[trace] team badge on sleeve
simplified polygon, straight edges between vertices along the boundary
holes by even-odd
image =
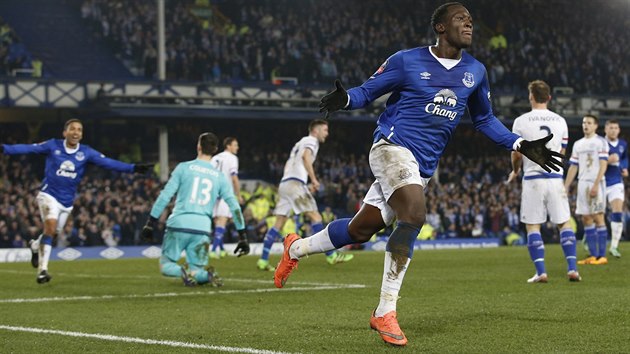
[[[388,60],[386,60],[377,70],[370,78],[373,78],[382,73],[385,69],[388,63]]]
[[[466,72],[464,73],[464,77],[462,80],[463,84],[468,88],[472,88],[473,87],[475,83],[473,74],[468,72]]]

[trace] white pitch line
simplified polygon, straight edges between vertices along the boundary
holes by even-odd
[[[164,278],[158,274],[154,276],[144,275],[105,275],[101,274],[75,273],[56,272],[52,274],[55,275],[72,277],[91,278],[99,279],[97,278],[114,279],[159,279]],[[261,279],[239,278],[228,278],[222,277],[223,281],[232,282],[257,283],[264,284],[271,284],[272,278],[268,280]],[[352,286],[366,286],[362,284],[330,283],[322,282],[313,282],[295,281],[290,284],[300,285],[323,286],[347,285]],[[36,273],[28,271],[8,270],[0,269],[0,273],[23,274],[31,275]]]
[[[262,289],[238,290],[197,291],[189,292],[179,292],[159,293],[139,295],[138,294],[122,295],[79,296],[63,297],[31,298],[0,299],[0,303],[32,303],[51,302],[72,301],[95,300],[125,299],[144,298],[154,298],[184,296],[209,295],[242,294],[255,293],[267,293],[281,291],[311,291],[366,288],[364,285],[351,284],[349,285],[323,286],[315,287],[293,287],[281,289],[274,288]]]
[[[213,350],[227,352],[249,353],[256,354],[287,354],[289,353],[274,351],[243,347],[234,347],[211,345],[165,340],[146,339],[134,337],[128,337],[103,334],[93,334],[89,333],[65,331],[26,327],[16,326],[0,325],[0,329],[8,330],[9,331],[54,334],[65,336],[76,337],[91,338],[119,342],[136,343],[154,345],[160,345],[173,347],[199,349]]]

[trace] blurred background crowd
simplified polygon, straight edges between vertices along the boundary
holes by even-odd
[[[511,169],[509,152],[500,150],[469,125],[462,125],[456,132],[426,193],[428,211],[426,227],[419,237],[426,239],[465,237],[496,237],[507,243],[519,242],[525,231],[519,221],[520,195],[520,182],[507,185],[505,181]],[[243,183],[244,207],[249,236],[252,241],[260,241],[274,220],[272,215],[277,185],[281,179],[284,163],[293,144],[307,133],[305,122],[261,122],[253,121],[241,125],[249,128],[228,132],[231,125],[225,122],[209,127],[184,122],[173,127],[171,158],[171,169],[178,162],[195,158],[196,139],[200,131],[214,130],[220,137],[235,136],[239,141],[240,177]],[[134,245],[142,243],[139,233],[162,186],[155,173],[144,176],[115,173],[90,166],[80,188],[71,217],[59,241],[61,245],[80,246],[103,245]],[[314,168],[322,185],[315,195],[326,223],[338,217],[350,217],[361,207],[363,197],[373,181],[367,159],[372,123],[338,123],[331,124],[329,138],[320,148]],[[35,199],[43,174],[44,158],[36,155],[7,156],[0,155],[0,247],[22,247],[27,240],[38,235],[42,227]],[[111,157],[129,161],[152,160],[156,146],[147,145],[155,131],[148,130],[139,138],[134,129],[121,131],[120,127],[106,125],[90,128],[88,124],[85,142]],[[1,134],[2,141],[8,143],[28,141],[29,130],[25,124],[16,124]],[[296,218],[287,224],[284,232],[298,231],[306,235],[310,233],[307,220]],[[52,125],[40,127],[35,135],[56,137],[58,129]],[[545,225],[545,237],[552,241],[557,237],[554,225]],[[283,138],[280,144],[268,144],[272,132]],[[89,136],[90,129],[106,134]],[[104,139],[114,134],[119,137],[116,141]],[[232,227],[227,241],[236,236]],[[575,210],[575,200],[571,199],[571,209]],[[579,136],[579,131],[572,131],[572,136]],[[574,227],[582,228],[577,221]]]

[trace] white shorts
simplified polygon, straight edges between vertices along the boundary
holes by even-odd
[[[591,215],[605,212],[606,203],[605,202],[605,195],[606,191],[605,186],[605,182],[602,180],[599,185],[597,197],[592,198],[590,196],[590,192],[593,182],[589,181],[578,181],[576,215]]]
[[[222,199],[218,199],[213,209],[213,217],[223,217],[232,218],[232,214],[228,204]]]
[[[395,212],[387,203],[394,191],[404,186],[414,184],[420,185],[425,189],[431,178],[425,178],[420,176],[418,163],[412,153],[406,148],[392,144],[384,140],[380,140],[373,145],[370,151],[369,158],[370,167],[375,177],[375,181],[370,188],[364,198],[364,203],[371,205],[379,209],[386,225],[390,225],[395,217]]]
[[[608,203],[610,203],[614,200],[619,200],[624,201],[625,199],[624,183],[619,183],[608,187],[606,187],[606,195]]]
[[[274,210],[274,215],[290,216],[292,210],[297,215],[306,212],[318,211],[317,205],[315,200],[308,188],[307,185],[300,181],[296,180],[288,180],[280,183],[278,191],[278,201]]]
[[[43,192],[39,192],[36,197],[36,201],[39,208],[42,221],[53,219],[57,220],[57,227],[56,232],[59,234],[64,227],[70,214],[74,207],[66,207],[59,203],[55,198],[48,194]]]
[[[562,178],[542,178],[538,179],[523,180],[522,185],[521,212],[520,221],[526,224],[541,224],[546,222],[548,215],[551,222],[555,224],[562,224],[570,219],[570,210],[567,193]]]

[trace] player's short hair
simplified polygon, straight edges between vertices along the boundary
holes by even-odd
[[[202,153],[206,155],[211,155],[215,154],[218,148],[218,139],[216,135],[210,132],[207,132],[200,135],[198,140],[198,144],[200,145]]]
[[[619,121],[616,119],[610,119],[606,121],[605,125],[607,126],[611,124],[615,124],[619,125]]]
[[[592,118],[595,122],[596,126],[597,125],[599,124],[599,120],[597,116],[593,114],[587,114],[583,117],[586,118]]]
[[[223,147],[225,148],[230,145],[235,141],[238,140],[234,137],[225,137],[223,141]]]
[[[82,125],[83,125],[82,121],[76,118],[74,118],[67,120],[64,124],[64,131],[66,131],[71,124],[74,123],[78,123]]]
[[[536,103],[547,103],[550,98],[550,94],[551,90],[549,85],[545,82],[541,80],[534,80],[528,84],[528,90],[532,95]]]
[[[435,9],[431,17],[431,26],[435,34],[438,34],[438,31],[436,29],[436,25],[439,23],[443,23],[445,19],[444,18],[448,11],[449,7],[458,5],[461,6],[465,6],[459,2],[449,2],[439,6],[439,7]]]
[[[313,129],[320,125],[328,125],[328,121],[321,119],[315,119],[309,123],[309,132],[313,131]]]

